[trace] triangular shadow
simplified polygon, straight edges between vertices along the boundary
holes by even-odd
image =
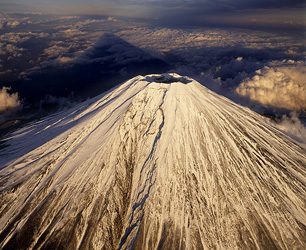
[[[95,96],[110,89],[116,85],[137,75],[142,75],[165,72],[169,69],[169,65],[162,60],[154,57],[150,54],[115,35],[111,34],[104,34],[96,43],[95,45],[87,50],[72,62],[66,64],[50,66],[39,72],[34,72],[28,76],[29,79],[22,79],[12,84],[12,88],[19,93],[19,95],[32,105],[40,101],[44,96],[49,95],[60,97],[67,97],[73,94],[74,98],[84,99]]]

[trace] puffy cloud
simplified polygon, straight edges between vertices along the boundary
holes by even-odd
[[[281,130],[290,136],[304,143],[306,143],[306,128],[299,118],[297,113],[295,112],[291,112],[289,116],[285,115],[283,115],[281,119],[271,120],[268,121],[270,124]]]
[[[59,17],[59,19],[66,20],[72,19],[76,19],[80,17],[78,16],[63,16]]]
[[[71,28],[64,30],[61,31],[62,37],[67,38],[71,38],[82,35],[86,34],[87,33],[82,31],[77,27],[75,28]]]
[[[52,58],[53,57],[59,57],[59,56],[64,54],[68,52],[69,51],[69,47],[64,47],[56,45],[54,45],[50,47],[45,49],[43,54],[47,56],[48,57]]]
[[[114,17],[109,17],[108,16],[107,21],[111,21],[115,22],[119,21]]]
[[[41,32],[39,33],[31,33],[37,38],[47,38],[49,35],[49,33]]]
[[[301,58],[306,55],[300,40],[288,35],[264,32],[253,30],[211,28],[199,29],[187,29],[153,28],[137,26],[133,28],[120,31],[117,35],[136,46],[164,60],[171,65],[171,72],[175,72],[195,78],[204,85],[221,94],[250,107],[260,113],[273,112],[280,113],[289,111],[279,109],[298,110],[304,109],[305,100],[304,94],[298,94],[301,92],[305,93],[304,85],[305,63],[287,59],[297,55]],[[249,102],[252,90],[244,90],[253,79],[256,74],[260,79],[257,84],[264,84],[263,79],[267,81],[269,77],[278,92],[277,96],[282,95],[284,100],[271,97],[275,90],[270,90],[270,96],[262,95],[267,100],[261,100],[254,94],[256,100]],[[283,74],[281,78],[276,74]],[[274,107],[279,108],[274,111]],[[237,99],[237,93],[240,94]]]
[[[262,69],[256,71],[253,77],[245,79],[236,89],[236,93],[251,100],[259,103],[265,106],[291,110],[306,111],[306,63],[302,61],[296,61],[289,60],[287,61],[274,61],[270,63]]]
[[[205,85],[221,94],[242,102],[243,99],[238,99],[233,93],[243,92],[243,89],[251,88],[247,83],[254,81],[258,77],[262,80],[268,81],[269,77],[274,86],[284,98],[288,98],[289,87],[280,87],[282,82],[292,82],[292,89],[299,88],[294,85],[297,81],[291,73],[303,70],[297,64],[281,60],[295,57],[302,58],[306,55],[300,36],[272,33],[254,30],[227,28],[193,28],[185,29],[156,26],[145,22],[122,20],[106,16],[100,18],[80,17],[74,16],[62,17],[49,15],[40,17],[36,16],[29,19],[26,24],[20,19],[25,32],[4,32],[12,29],[4,29],[0,37],[0,54],[2,59],[7,54],[2,70],[2,75],[9,72],[9,65],[21,65],[19,70],[13,70],[22,77],[31,80],[31,73],[44,72],[50,69],[56,71],[62,68],[67,69],[72,68],[77,64],[78,69],[91,63],[104,72],[115,72],[118,77],[129,77],[131,69],[130,65],[136,65],[133,72],[138,73],[140,64],[153,57],[164,60],[170,67],[170,71],[195,78]],[[279,105],[269,97],[270,103],[262,101],[266,106]],[[246,90],[245,100],[252,99]],[[4,24],[18,19],[3,20]],[[294,99],[298,90],[289,98]],[[8,57],[13,59],[6,64]],[[296,110],[291,107],[286,104],[288,109]],[[286,73],[285,65],[290,69]],[[281,77],[275,76],[281,72]],[[250,107],[252,103],[246,102]],[[40,37],[44,39],[32,39]],[[304,90],[300,85],[300,91]],[[297,101],[302,103],[303,99]],[[22,57],[17,56],[22,53]],[[15,54],[16,58],[12,58]]]
[[[238,85],[246,79],[254,76],[254,72],[264,68],[264,66],[273,67],[271,61],[279,61],[297,55],[302,56],[306,54],[300,40],[288,35],[251,30],[239,29],[203,28],[204,29],[151,28],[143,25],[117,32],[117,35],[127,41],[159,58],[166,60],[171,66],[171,72],[176,72],[182,75],[187,75],[197,79],[204,85],[232,99],[236,98],[233,93]]]
[[[63,35],[67,37],[71,37],[81,35],[83,35],[87,33],[87,31],[83,31],[88,27],[91,25],[100,24],[101,24],[106,21],[103,19],[86,19],[86,20],[73,23],[67,23],[69,22],[60,25],[56,27],[59,31],[60,35]],[[63,19],[63,17],[60,18]]]
[[[58,59],[57,57],[57,62],[59,62],[61,64],[69,63],[74,61],[75,59],[76,58],[66,57],[59,57]]]
[[[18,93],[14,93],[10,94],[8,91],[12,89],[7,87],[2,87],[2,89],[0,89],[0,114],[2,117],[2,118],[0,117],[0,120],[4,119],[3,118],[3,116],[5,116],[9,114],[18,110],[21,106],[21,100],[20,102]]]
[[[16,46],[11,44],[7,44],[5,48],[6,51],[11,54],[15,57],[19,57],[21,54],[19,53],[23,51],[23,48],[20,48]]]
[[[13,32],[9,32],[1,35],[0,36],[1,41],[8,43],[16,44],[24,42],[32,37],[33,33],[31,32],[25,33],[27,32],[21,33],[23,32],[17,33]]]
[[[0,35],[0,55],[4,55],[8,54],[8,58],[11,59],[14,57],[20,57],[24,51],[25,49],[21,47],[21,44],[26,41],[34,37],[37,38],[46,38],[50,34],[42,32],[38,33],[28,32],[7,32],[9,33],[4,33]]]
[[[14,20],[16,21],[11,21],[7,23],[7,26],[14,28],[15,27],[21,24],[19,23],[21,22]]]
[[[0,42],[0,55],[5,55],[6,53],[6,51],[4,49],[4,44]]]
[[[13,44],[5,44],[0,42],[0,55],[4,55],[9,54],[9,57],[7,58],[11,59],[13,57],[19,57],[23,54],[21,53],[24,49],[23,48],[16,46]]]
[[[115,34],[116,35],[136,46],[143,49],[153,49],[162,53],[171,51],[173,53],[177,52],[179,54],[186,52],[186,59],[190,58],[190,52],[195,55],[199,55],[199,50],[204,51],[212,55],[231,49],[231,51],[240,49],[245,49],[254,50],[254,55],[256,54],[256,50],[265,50],[267,54],[272,50],[279,50],[290,53],[295,53],[301,55],[306,55],[304,48],[299,39],[295,39],[295,37],[274,34],[260,31],[243,29],[215,28],[180,29],[174,28],[151,28],[143,24],[137,26],[123,29]]]

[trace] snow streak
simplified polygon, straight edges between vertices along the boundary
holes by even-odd
[[[12,134],[8,141],[9,145],[0,154],[0,247],[4,249],[133,249],[302,249],[306,247],[306,146],[295,141],[270,125],[258,114],[210,91],[192,79],[174,74],[135,77],[109,92],[87,101],[70,110],[46,118]]]

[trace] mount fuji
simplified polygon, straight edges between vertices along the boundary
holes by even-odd
[[[8,146],[0,150],[0,249],[306,249],[306,146],[289,137],[266,122],[262,116],[211,91],[192,79],[174,74],[138,76],[105,93],[77,105],[73,108],[32,123],[12,133],[6,138]]]

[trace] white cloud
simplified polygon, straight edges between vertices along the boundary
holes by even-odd
[[[305,67],[305,63],[300,67],[289,61],[283,63],[286,67],[282,67],[279,61],[270,62],[282,58],[291,58],[295,55],[306,56],[301,41],[293,36],[289,35],[242,29],[205,28],[187,29],[154,27],[145,22],[123,21],[111,17],[99,19],[92,19],[74,16],[59,17],[55,16],[47,16],[39,18],[35,16],[29,20],[15,19],[0,19],[4,26],[9,22],[19,21],[25,27],[25,32],[11,32],[0,34],[0,54],[13,59],[23,54],[27,56],[32,50],[28,47],[32,40],[24,45],[22,43],[30,38],[39,37],[48,39],[43,39],[45,47],[40,47],[38,59],[33,60],[29,67],[22,70],[21,77],[34,71],[40,71],[49,66],[66,67],[75,63],[88,63],[93,61],[104,63],[112,62],[116,67],[131,62],[141,62],[146,60],[145,53],[140,53],[139,48],[159,59],[164,59],[169,66],[170,71],[197,78],[201,83],[233,99],[238,97],[232,95],[238,85],[237,92],[251,100],[251,82],[255,81],[257,76],[262,84],[272,84],[284,100],[290,97],[290,101],[281,100],[278,104],[276,99],[271,98],[273,90],[266,99],[260,99],[257,94],[264,90],[264,86],[257,86],[258,93],[253,89],[255,99],[267,106],[279,107],[283,103],[288,108],[294,110],[299,108],[293,108],[287,103],[293,103],[292,99],[303,98],[302,94],[298,96],[297,91],[305,92],[302,86],[297,86],[296,76],[301,67]],[[135,49],[125,49],[125,43],[121,44],[109,37],[102,42],[97,42],[104,34],[112,34],[135,46]],[[107,56],[98,54],[98,59],[95,54],[95,46],[109,46]],[[292,83],[292,91],[285,83]],[[303,103],[304,99],[297,99],[299,103]],[[53,29],[58,32],[46,33]],[[125,74],[126,69],[122,69],[121,74]],[[43,33],[34,33],[38,30]],[[29,21],[34,23],[24,24]],[[37,29],[33,29],[35,24]]]
[[[8,32],[10,33],[5,33],[1,35],[0,36],[0,40],[3,42],[15,44],[21,43],[31,38],[33,34],[33,33],[30,32],[26,33],[22,33]]]
[[[71,38],[86,34],[87,33],[82,31],[78,28],[68,28],[70,29],[62,30],[61,33],[62,37],[67,38]]]
[[[7,87],[2,87],[2,89],[0,89],[0,113],[5,114],[18,110],[21,106],[21,100],[20,102],[19,97],[18,93],[14,93],[10,94],[8,91],[11,89]]]
[[[74,19],[81,18],[78,16],[63,16],[58,19],[60,19],[65,20]]]
[[[291,112],[290,115],[291,116],[283,115],[281,119],[275,122],[276,121],[269,121],[270,124],[281,130],[285,133],[294,138],[304,143],[306,143],[306,127],[303,125],[296,112]]]
[[[114,17],[108,17],[107,21],[111,21],[115,22],[119,21]]]
[[[12,44],[7,44],[4,49],[5,49],[6,52],[10,54],[11,54],[12,57],[19,57],[23,54],[20,53],[23,51],[23,48],[18,47]]]
[[[56,45],[54,45],[50,47],[45,49],[43,54],[47,56],[48,58],[57,57],[66,53],[69,51],[69,47],[64,47]]]
[[[274,61],[270,63],[262,69],[256,71],[255,76],[246,79],[236,88],[236,92],[240,95],[248,98],[265,106],[300,111],[306,111],[306,63],[302,61],[296,61],[289,60],[287,61]]]
[[[181,29],[159,28],[152,29],[144,24],[135,24],[135,27],[131,27],[120,31],[115,34],[138,47],[145,49],[149,48],[154,49],[160,52],[166,52],[172,50],[190,49],[195,48],[200,49],[204,48],[221,49],[228,47],[246,48],[259,50],[274,49],[278,49],[284,47],[294,52],[299,52],[303,46],[299,40],[296,40],[290,36],[278,35],[265,32],[240,29],[202,28],[204,29]],[[306,55],[305,50],[302,54]],[[176,51],[179,53],[182,51]]]
[[[56,60],[61,64],[69,63],[74,61],[75,59],[76,58],[66,57],[58,57]]]
[[[21,22],[14,20],[16,21],[11,21],[7,23],[7,26],[14,28],[15,27],[21,24],[19,23]]]

